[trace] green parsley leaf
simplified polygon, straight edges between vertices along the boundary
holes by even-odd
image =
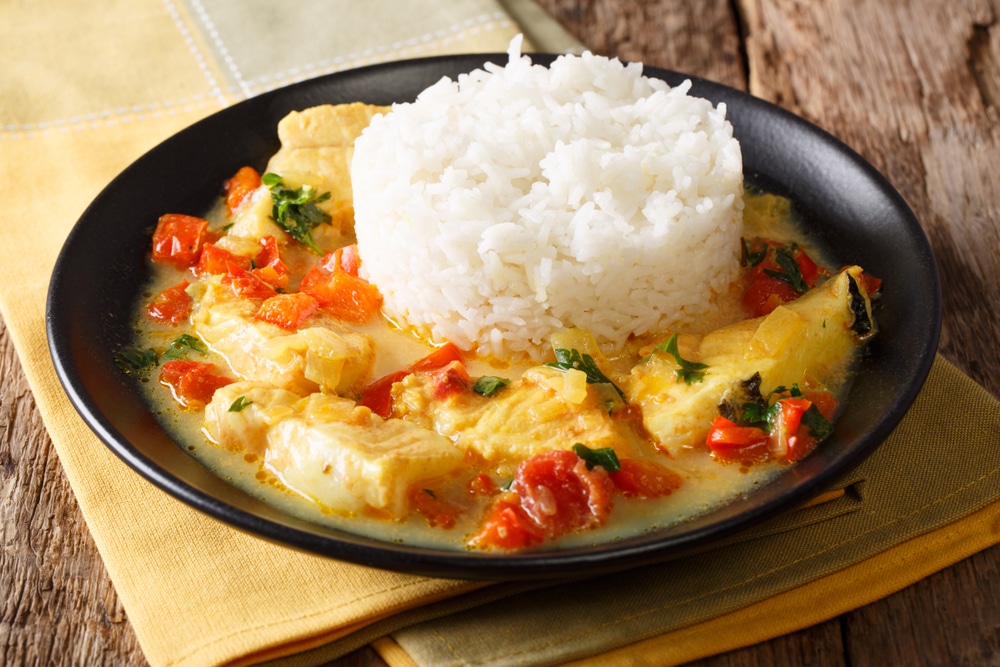
[[[114,360],[116,364],[126,375],[133,376],[140,376],[145,374],[157,366],[158,362],[158,357],[157,352],[153,349],[143,349],[128,347],[121,349],[118,353],[114,355]]]
[[[671,355],[680,367],[676,372],[677,382],[683,381],[689,385],[695,382],[699,382],[703,380],[705,372],[709,367],[708,365],[683,359],[680,355],[678,347],[678,334],[674,333],[669,339],[656,346],[653,352],[660,351],[665,352]],[[645,358],[648,359],[651,354]]]
[[[161,357],[161,360],[170,360],[182,358],[189,349],[200,354],[207,354],[207,348],[199,338],[189,334],[182,334],[172,341],[167,349]]]
[[[587,384],[604,385],[610,385],[621,399],[625,401],[625,394],[611,380],[604,375],[590,355],[582,354],[576,349],[568,350],[560,348],[554,350],[556,362],[547,362],[547,366],[563,370],[575,369],[585,372]]]
[[[615,452],[612,448],[603,448],[591,449],[581,443],[575,443],[572,448],[573,452],[580,458],[585,461],[588,470],[592,469],[596,466],[601,466],[608,472],[616,472],[622,468]]]
[[[472,387],[473,391],[485,397],[491,397],[499,391],[510,384],[510,380],[506,378],[494,376],[482,376],[476,380]]]
[[[332,217],[316,205],[330,199],[331,193],[318,194],[312,185],[305,184],[295,190],[286,186],[279,175],[268,172],[262,176],[262,182],[269,188],[273,203],[271,216],[274,222],[317,255],[322,255],[322,251],[316,243],[311,233],[319,224],[330,224]]]
[[[741,264],[745,266],[754,267],[761,263],[765,259],[768,247],[766,243],[762,249],[756,252],[751,251],[750,247],[745,238],[741,238],[742,252]]]
[[[802,415],[801,423],[807,426],[810,430],[813,436],[821,440],[827,437],[832,430],[832,425],[821,413],[814,403]]]
[[[775,249],[775,260],[781,269],[777,271],[766,269],[762,270],[764,274],[787,283],[791,286],[796,293],[801,294],[805,293],[809,288],[804,279],[801,273],[800,268],[793,255],[796,246],[794,244],[790,247],[781,247]]]
[[[228,409],[228,412],[233,412],[237,413],[240,412],[253,403],[253,401],[241,395],[235,399]]]
[[[513,484],[515,480],[512,478],[503,483],[499,488],[503,491],[509,491],[512,487]]]

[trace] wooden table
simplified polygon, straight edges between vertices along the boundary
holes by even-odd
[[[1000,395],[1000,137],[997,120],[1000,91],[1000,0],[691,0],[539,0],[573,34],[595,52],[687,72],[744,89],[804,116],[855,148],[885,174],[912,206],[931,240],[941,271],[945,307],[941,353],[996,395]],[[35,407],[5,329],[0,324],[0,511],[3,549],[0,553],[0,664],[145,665],[134,634],[105,571]],[[1000,665],[1000,549],[997,545],[891,596],[819,625],[748,648],[698,662],[704,665]],[[366,648],[335,662],[339,666],[385,664]]]

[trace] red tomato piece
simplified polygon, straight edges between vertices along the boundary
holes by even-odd
[[[336,259],[336,263],[344,272],[357,277],[360,266],[360,257],[357,251],[357,245],[353,244],[339,249],[334,253]]]
[[[185,280],[164,290],[153,298],[146,308],[146,314],[152,320],[166,324],[177,325],[186,320],[191,311],[192,301],[186,290],[189,283]]]
[[[760,317],[769,314],[780,305],[793,301],[799,296],[791,286],[786,282],[762,273],[751,279],[742,297],[742,304],[751,317]]]
[[[389,418],[392,411],[392,397],[391,393],[392,385],[409,375],[411,371],[401,370],[379,378],[361,389],[358,404],[369,408],[374,413],[384,418]]]
[[[524,549],[538,544],[543,541],[544,535],[522,508],[516,503],[502,498],[491,507],[480,530],[470,541],[470,545],[480,548],[496,548],[509,550]]]
[[[817,408],[822,416],[829,422],[833,422],[839,403],[837,399],[829,392],[825,391],[805,391],[805,397],[813,403]]]
[[[495,491],[496,487],[492,478],[485,473],[480,472],[471,479],[468,485],[469,493],[476,495],[489,496]]]
[[[278,294],[267,299],[262,303],[255,317],[259,320],[273,324],[290,331],[294,331],[300,328],[308,318],[312,316],[319,307],[317,302],[311,295],[298,293]]]
[[[285,262],[281,259],[280,250],[276,238],[270,235],[259,239],[262,249],[254,259],[253,264],[257,269],[270,268],[278,274],[285,275],[289,273],[289,269]]]
[[[432,379],[432,396],[438,400],[444,400],[453,395],[463,392],[472,385],[472,381],[463,363],[459,361],[452,361],[446,367],[429,372]]]
[[[176,401],[184,408],[190,410],[202,409],[211,399],[217,389],[231,383],[232,379],[217,373],[213,363],[182,360],[164,362],[161,370],[159,381],[170,389]]]
[[[342,271],[328,272],[318,263],[303,277],[298,290],[313,296],[325,310],[341,320],[360,324],[366,322],[378,312],[382,304],[382,296],[375,287],[363,279]]]
[[[652,461],[635,459],[619,459],[620,469],[614,472],[608,473],[617,490],[627,497],[652,498],[662,497],[670,494],[681,486],[682,482],[681,476],[673,471]]]
[[[237,171],[236,174],[225,182],[224,187],[226,195],[226,205],[232,215],[242,204],[261,184],[261,176],[256,170],[248,166],[244,166]]]
[[[425,518],[429,526],[447,529],[454,527],[458,517],[461,513],[460,509],[436,497],[431,490],[420,488],[413,488],[409,494],[411,505],[415,511]]]
[[[707,437],[706,443],[714,455],[725,460],[739,460],[765,458],[767,454],[770,435],[765,431],[756,427],[741,426],[723,416],[717,416],[714,421]]]
[[[573,531],[595,527],[604,523],[612,508],[614,486],[606,471],[600,465],[589,470],[585,462],[570,450],[555,450],[531,457],[518,465],[511,489],[518,494],[522,508],[532,520],[548,537],[553,538]]]
[[[203,248],[194,270],[198,275],[213,274],[228,274],[238,269],[249,270],[251,265],[251,258],[235,254],[212,243],[206,243]]]
[[[450,342],[436,348],[427,355],[410,366],[410,369],[414,371],[426,371],[439,369],[445,367],[451,363],[456,361],[464,363],[464,359],[461,351],[457,346]]]
[[[181,214],[165,214],[159,218],[153,237],[152,259],[157,262],[170,263],[181,269],[186,269],[198,261],[207,234],[209,223],[204,219]]]
[[[230,285],[236,295],[247,298],[268,299],[277,295],[276,291],[273,286],[261,278],[257,271],[249,271],[231,264],[229,272],[222,279],[222,283]]]
[[[796,248],[793,253],[793,257],[798,265],[800,273],[808,287],[812,288],[818,283],[821,278],[825,276],[827,272],[817,265],[807,253],[800,248]]]

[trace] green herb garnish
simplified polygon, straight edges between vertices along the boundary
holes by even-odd
[[[318,194],[312,185],[305,184],[295,190],[286,186],[279,175],[269,172],[262,175],[262,182],[269,188],[273,203],[271,216],[275,223],[291,235],[296,240],[304,245],[318,255],[323,255],[312,235],[312,230],[321,224],[330,224],[332,217],[316,205],[330,199],[330,192]]]
[[[754,267],[761,263],[765,259],[768,247],[767,247],[766,243],[762,249],[756,252],[751,251],[748,243],[745,238],[741,238],[742,252],[742,259],[741,263],[745,266]]]
[[[832,430],[832,425],[821,413],[814,403],[802,415],[801,423],[807,426],[810,430],[812,435],[821,440],[826,438]]]
[[[799,294],[805,293],[809,288],[803,277],[799,266],[793,254],[796,247],[794,244],[790,247],[783,247],[775,249],[775,260],[781,269],[777,271],[766,269],[762,270],[764,274],[787,283]]]
[[[254,402],[245,396],[241,395],[235,399],[228,409],[228,412],[232,412],[239,413]]]
[[[608,472],[615,472],[620,470],[621,466],[616,454],[612,448],[603,448],[591,449],[581,443],[575,443],[572,448],[573,452],[586,463],[588,470],[592,469],[596,466],[600,466]]]
[[[590,355],[584,354],[575,349],[568,350],[560,348],[554,350],[556,361],[547,363],[548,366],[562,370],[576,369],[585,373],[587,384],[604,385],[610,385],[624,402],[625,394],[600,370],[595,361]]]
[[[157,352],[153,349],[143,349],[128,347],[121,349],[118,353],[114,355],[114,360],[116,364],[126,375],[135,376],[140,376],[145,374],[157,366],[158,362],[158,357]]]
[[[510,379],[494,376],[482,376],[476,380],[472,387],[473,391],[485,397],[491,397],[510,383]]]
[[[660,351],[665,352],[671,355],[680,368],[676,370],[677,382],[683,381],[689,385],[695,382],[699,382],[703,380],[705,372],[709,367],[708,365],[687,360],[681,357],[678,348],[678,334],[674,333],[669,339],[657,345],[653,352]],[[652,356],[651,352],[643,361]]]
[[[189,350],[205,355],[208,351],[203,342],[198,338],[189,334],[182,334],[172,341],[167,349],[163,354],[161,360],[171,360],[183,357]]]
[[[425,488],[421,490],[431,498],[436,500],[437,498],[436,494],[430,489]]]

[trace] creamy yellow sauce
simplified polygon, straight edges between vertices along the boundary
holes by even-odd
[[[179,410],[170,393],[153,378],[143,384],[153,411],[178,443],[190,454],[224,480],[255,497],[290,514],[320,524],[391,541],[464,550],[468,538],[477,531],[489,499],[458,499],[471,507],[452,529],[432,528],[420,516],[391,520],[339,513],[323,507],[306,496],[286,487],[275,475],[268,471],[259,457],[214,446],[203,432],[203,413]],[[660,455],[659,460],[684,479],[679,489],[663,499],[630,499],[617,496],[610,520],[600,528],[567,535],[543,544],[543,549],[610,541],[681,522],[709,511],[757,489],[787,466],[776,462],[764,462],[748,466],[720,463],[709,456],[707,450],[671,458]],[[745,219],[747,236],[764,236],[783,241],[794,241],[806,249],[817,263],[828,264],[821,250],[806,237],[791,214],[787,200],[748,191]],[[372,337],[377,354],[372,375],[373,379],[407,366],[428,353],[430,347],[411,333],[397,329],[380,317],[355,329]],[[148,298],[178,281],[177,271],[152,264],[153,277],[137,314],[137,346],[162,350],[184,329],[151,323],[141,312]],[[482,360],[471,360],[467,363],[470,376],[493,375],[516,377],[523,369],[516,365],[494,365]],[[706,324],[706,330],[744,317],[736,299],[721,311],[720,319]],[[443,484],[445,497],[454,498],[463,493],[463,486]],[[197,359],[212,361],[225,370],[225,361],[211,355]],[[207,217],[220,225],[221,211],[215,210]]]

